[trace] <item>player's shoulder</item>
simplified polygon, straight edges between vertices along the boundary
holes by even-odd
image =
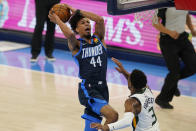
[[[136,104],[140,104],[140,100],[136,97],[128,97],[130,98],[126,99],[125,104],[125,106],[130,105]]]
[[[141,105],[140,101],[136,98],[135,97],[132,97],[128,98],[125,102],[124,107],[125,105],[125,112],[134,112],[134,114],[139,114],[141,111]]]
[[[144,102],[146,99],[146,95],[149,95],[149,89],[148,88],[144,88],[144,90],[140,92],[138,92],[130,96],[130,98],[135,99],[141,103],[145,103]]]

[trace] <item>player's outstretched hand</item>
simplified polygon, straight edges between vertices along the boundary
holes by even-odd
[[[126,72],[126,71],[122,65],[122,63],[117,59],[113,57],[112,56],[112,61],[119,67],[115,67],[115,68],[119,73],[123,73]]]
[[[106,125],[102,125],[99,123],[91,123],[91,128],[96,128],[94,129],[105,131],[109,131],[109,127]]]
[[[61,21],[59,17],[55,14],[53,10],[50,10],[49,13],[48,17],[52,23],[53,22],[55,24],[57,24],[58,21]]]

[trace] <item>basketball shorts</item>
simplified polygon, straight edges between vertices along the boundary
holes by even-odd
[[[81,104],[85,106],[84,115],[81,117],[84,119],[88,119],[92,121],[101,120],[102,120],[101,114],[100,111],[102,107],[108,104],[109,98],[108,87],[106,81],[92,81],[83,80],[80,84],[79,82],[78,94],[79,100]],[[95,119],[97,120],[94,120]]]

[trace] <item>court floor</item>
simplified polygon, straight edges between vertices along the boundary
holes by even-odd
[[[0,52],[0,131],[82,131],[84,127],[84,122],[80,117],[83,113],[83,108],[79,103],[77,93],[78,82],[81,81],[77,78],[78,72],[77,66],[75,63],[69,52],[59,50],[55,50],[54,55],[57,59],[54,63],[45,60],[43,51],[40,56],[38,63],[32,65],[29,61],[30,57],[30,48],[20,49],[20,50],[5,52]],[[196,131],[196,112],[195,114],[196,106],[196,75],[195,75],[187,79],[180,81],[179,86],[182,96],[180,97],[175,97],[172,103],[175,106],[173,110],[160,109],[156,104],[155,109],[160,126],[162,131]],[[110,95],[110,103],[119,113],[121,119],[124,109],[124,101],[129,94],[126,81],[114,68],[115,66],[109,58],[107,77]],[[167,74],[167,69],[164,67],[155,65],[140,63],[129,61],[122,61],[123,64],[128,71],[130,71],[136,68],[143,70],[147,74],[148,80],[148,85],[152,88],[155,95],[159,92],[163,83],[165,75]],[[129,131],[129,128],[122,130]]]

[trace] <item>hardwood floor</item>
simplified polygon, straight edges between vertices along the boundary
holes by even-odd
[[[42,72],[7,66],[1,65],[0,66],[0,131],[83,131],[84,125],[84,121],[80,117],[83,113],[83,107],[79,103],[77,94],[78,82],[81,81],[77,78],[68,76],[53,74]],[[196,98],[184,96],[178,97],[180,98],[175,97],[172,103],[176,107],[172,110],[164,110],[155,105],[155,109],[159,123],[160,123],[161,131],[196,131],[195,123],[196,125]],[[124,111],[124,101],[129,94],[128,87],[109,83],[110,97],[110,103],[119,113],[121,118]],[[125,131],[131,131],[128,127],[127,129],[122,129]],[[154,92],[156,96],[158,92]]]

